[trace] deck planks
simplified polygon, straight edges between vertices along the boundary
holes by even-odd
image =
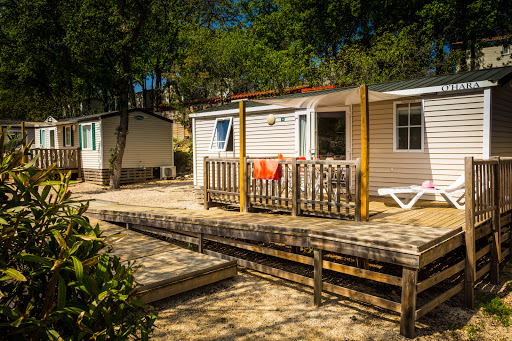
[[[110,245],[112,249],[111,254],[118,256],[122,261],[127,262],[131,260],[136,260],[136,264],[144,265],[134,275],[136,281],[140,286],[135,290],[142,295],[142,300],[147,303],[218,281],[234,276],[236,272],[236,262],[230,261],[191,251],[169,243],[90,217],[91,223],[100,225],[106,236],[111,236],[117,233],[123,233],[123,238],[112,238]]]

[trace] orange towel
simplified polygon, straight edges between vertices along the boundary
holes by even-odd
[[[280,169],[279,160],[267,159],[255,159],[254,162],[254,178],[256,179],[279,180],[280,176]]]

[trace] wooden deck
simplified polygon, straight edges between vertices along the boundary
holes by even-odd
[[[112,254],[118,256],[124,261],[135,259],[138,264],[143,264],[143,268],[139,269],[135,274],[135,281],[140,284],[136,291],[141,294],[143,302],[148,303],[202,286],[216,282],[236,275],[237,269],[236,262],[222,259],[191,251],[163,241],[102,221],[90,217],[92,225],[98,223],[107,236],[120,232],[126,236],[112,243]]]

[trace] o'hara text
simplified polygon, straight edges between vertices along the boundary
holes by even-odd
[[[467,82],[469,83],[464,83],[445,85],[441,86],[441,90],[444,91],[466,90],[469,89],[476,89],[481,87],[479,83],[480,82]]]

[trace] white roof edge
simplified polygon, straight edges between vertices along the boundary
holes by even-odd
[[[420,88],[408,89],[392,91],[385,91],[384,93],[390,94],[401,95],[416,95],[432,93],[448,93],[454,91],[468,90],[472,90],[489,87],[497,86],[498,82],[487,81],[476,81],[463,83],[449,84],[445,85],[428,87]]]
[[[189,115],[190,118],[195,118],[213,116],[219,116],[237,114],[239,113],[239,109],[230,109],[226,110],[222,110],[206,112],[198,113]],[[297,108],[290,108],[277,105],[261,105],[263,106],[252,107],[246,108],[246,113],[266,111],[279,110],[294,110]]]

